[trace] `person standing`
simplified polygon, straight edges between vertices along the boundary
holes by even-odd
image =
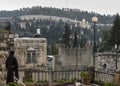
[[[14,82],[14,76],[18,79],[19,79],[19,75],[18,75],[18,62],[16,58],[14,55],[15,52],[14,51],[10,51],[9,56],[7,57],[5,64],[6,65],[6,70],[7,70],[7,78],[6,78],[6,84],[8,84],[9,82]],[[15,75],[14,75],[15,74]]]

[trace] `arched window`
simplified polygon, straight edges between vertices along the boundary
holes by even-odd
[[[36,52],[36,50],[34,48],[30,47],[29,49],[28,47],[27,54],[27,58],[26,63],[36,63],[37,62],[36,55],[37,57]]]

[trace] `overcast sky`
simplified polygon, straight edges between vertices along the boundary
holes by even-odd
[[[25,7],[40,6],[44,7],[45,6],[50,7],[65,8],[65,7],[70,8],[75,8],[80,9],[82,10],[91,12],[91,11],[102,14],[108,14],[113,15],[117,13],[119,13],[120,15],[120,0],[0,0],[0,10],[12,10],[19,9]]]

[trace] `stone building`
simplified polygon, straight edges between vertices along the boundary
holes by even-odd
[[[15,54],[18,60],[19,64],[20,67],[23,68],[43,68],[41,67],[45,68],[46,67],[46,63],[47,47],[47,40],[44,38],[15,38],[14,40],[14,44],[16,53]]]

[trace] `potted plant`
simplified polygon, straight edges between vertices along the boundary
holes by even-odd
[[[82,78],[83,84],[88,85],[90,84],[91,78],[91,74],[88,72],[81,72],[80,74]]]
[[[34,86],[34,80],[33,82],[32,78],[28,78],[25,82],[25,85],[28,86]]]

